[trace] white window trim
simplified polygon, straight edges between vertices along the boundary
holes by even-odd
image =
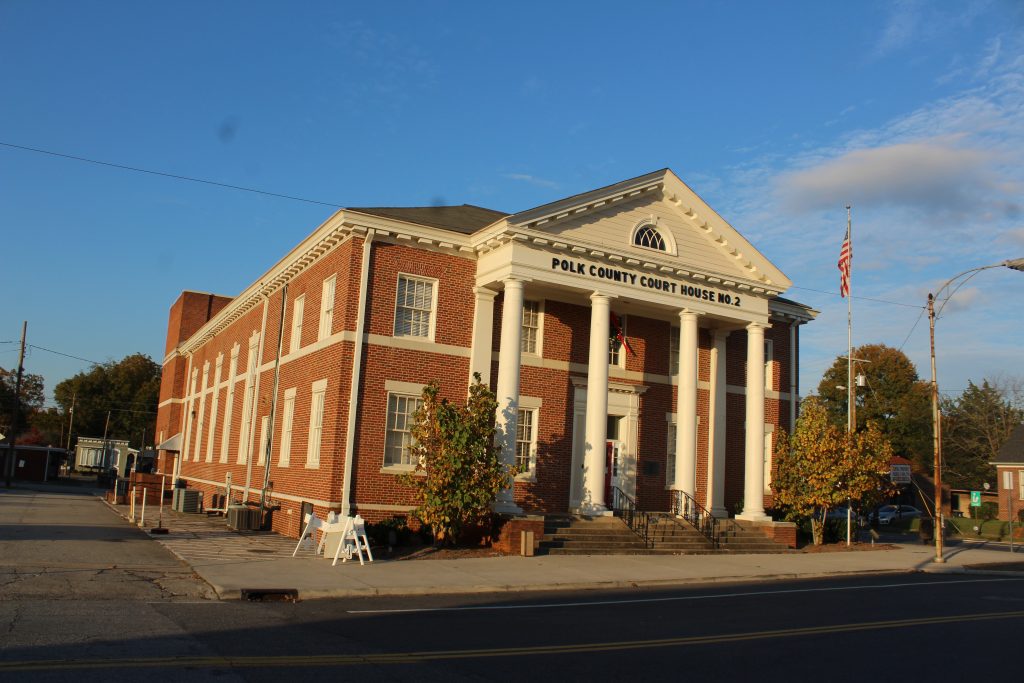
[[[294,433],[294,417],[295,401],[297,389],[293,387],[285,390],[284,394],[282,418],[282,427],[279,451],[278,467],[290,467],[291,444]]]
[[[544,320],[545,301],[543,299],[537,300],[530,299],[524,302],[524,314],[525,316],[526,303],[535,303],[537,307],[536,343],[534,351],[529,351],[523,350],[522,353],[526,355],[541,357],[543,356]],[[525,325],[522,326],[525,330]]]
[[[765,379],[765,386],[766,390],[774,390],[774,379],[776,362],[774,356],[774,344],[772,339],[765,339],[764,354],[764,361],[765,369],[764,373]]]
[[[524,482],[533,482],[537,481],[537,475],[536,470],[540,412],[543,403],[541,397],[524,396],[520,396],[518,403],[517,410],[530,412],[533,416],[533,428],[531,436],[530,456],[527,470],[516,475],[515,481]]]
[[[305,468],[310,469],[318,469],[320,465],[320,460],[323,432],[323,423],[327,383],[327,379],[321,379],[312,383],[307,454]]]
[[[663,255],[670,255],[674,256],[678,255],[676,243],[671,231],[661,225],[659,218],[652,214],[649,217],[642,219],[635,224],[629,235],[629,246],[641,250]],[[664,251],[636,244],[635,240],[638,232],[646,225],[651,225],[661,237],[665,243],[666,248]]]
[[[231,429],[235,389],[235,380],[236,378],[240,345],[236,343],[232,348],[230,360],[225,410],[225,415],[222,434],[221,450],[219,460],[220,464],[227,464],[229,460],[229,452]]]
[[[1024,501],[1024,470],[1020,470],[1017,472],[1018,480],[1018,492],[1019,500]]]
[[[204,362],[202,376],[202,383],[200,387],[200,396],[198,412],[198,419],[196,432],[195,459],[198,462],[203,452],[203,444],[202,440],[206,429],[206,419],[205,415],[206,405],[206,390],[209,379],[209,374],[210,364],[208,360]]]
[[[334,312],[336,309],[336,295],[337,275],[332,275],[324,280],[322,290],[320,314],[317,340],[321,341],[331,335],[333,324]]]
[[[250,338],[247,359],[247,366],[245,378],[242,419],[240,429],[240,438],[236,464],[247,464],[250,455],[249,451],[254,422],[254,417],[257,410],[255,393],[255,389],[259,363],[258,353],[259,343],[259,333],[254,331]]]
[[[764,454],[763,489],[765,493],[771,493],[772,472],[774,453],[774,436],[775,424],[765,424],[764,429]]]
[[[269,415],[266,415],[261,417],[261,422],[259,436],[257,460],[257,465],[265,465],[266,461],[266,450],[268,434]]]
[[[423,339],[431,341],[435,340],[438,301],[439,297],[439,280],[432,278],[400,272],[397,275],[395,283],[395,291],[394,310],[392,332],[394,337],[413,339]],[[426,337],[408,334],[400,334],[398,330],[399,297],[400,283],[403,278],[407,280],[432,283],[431,305],[429,317],[429,335]]]
[[[420,385],[401,382],[386,382],[384,435],[381,472],[400,473],[415,471],[415,465],[398,462],[388,462],[388,435],[390,431],[390,408],[392,396],[403,398],[408,398],[422,401],[422,387],[417,391],[397,391],[387,386],[402,385],[413,387]]]
[[[219,409],[220,387],[222,375],[223,363],[223,353],[219,353],[216,360],[214,377],[212,389],[211,413],[205,462],[209,463],[213,463],[214,447],[218,413]]]
[[[669,350],[669,376],[672,377],[679,375],[679,368],[678,366],[681,341],[681,328],[675,325],[671,325],[670,330],[668,346]],[[673,337],[675,341],[675,345],[673,347]],[[675,367],[675,371],[673,373],[673,367]]]
[[[293,299],[292,306],[291,331],[290,335],[288,353],[294,353],[301,349],[302,332],[304,313],[305,293]]]

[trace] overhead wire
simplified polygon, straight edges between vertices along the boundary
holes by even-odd
[[[336,209],[342,208],[342,204],[311,199],[216,181],[138,167],[104,161],[12,143],[0,141],[0,146],[47,155],[124,170],[214,186],[279,198],[332,207]]]

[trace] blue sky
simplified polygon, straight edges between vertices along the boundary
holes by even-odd
[[[168,308],[182,289],[238,294],[339,206],[474,204],[512,212],[669,166],[795,282],[788,295],[822,311],[803,333],[801,388],[815,389],[823,371],[846,347],[846,310],[835,265],[845,226],[845,203],[854,209],[854,344],[880,342],[902,348],[928,377],[927,319],[915,324],[928,292],[962,270],[1024,256],[1024,6],[1017,2],[596,2],[534,3],[150,2],[6,0],[0,7],[0,226],[6,290],[0,312],[0,367],[15,366],[22,320],[29,320],[29,344],[100,362],[138,351],[162,359]],[[986,377],[1022,375],[1024,274],[998,268],[978,275],[951,301],[937,327],[940,388],[953,392]],[[301,202],[133,172],[27,151],[10,144],[317,200]],[[89,364],[33,347],[26,370],[44,375],[48,389]]]

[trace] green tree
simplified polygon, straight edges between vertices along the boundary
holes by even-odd
[[[893,489],[889,476],[893,452],[888,440],[872,421],[864,431],[852,434],[833,424],[823,401],[812,396],[803,402],[794,433],[790,435],[782,433],[775,450],[776,473],[771,484],[776,504],[786,509],[788,518],[797,521],[810,519],[814,544],[819,545],[824,541],[825,522],[828,511],[849,501],[867,508],[881,501]]]
[[[1019,394],[1015,389],[1019,382],[985,379],[980,387],[969,381],[967,389],[956,399],[944,399],[942,419],[944,481],[957,488],[981,489],[983,484],[995,481],[995,468],[990,464],[1015,427],[1024,421],[1024,410],[1015,404]]]
[[[903,352],[882,344],[869,344],[853,349],[854,360],[867,361],[855,363],[855,373],[863,374],[866,380],[865,387],[856,387],[856,431],[864,429],[868,423],[873,422],[890,443],[895,453],[911,459],[919,469],[928,470],[933,460],[930,384],[919,379],[915,366]],[[824,374],[817,390],[826,409],[831,423],[844,429],[847,423],[847,359],[839,357]]]
[[[413,439],[412,452],[417,462],[416,472],[406,477],[404,482],[415,488],[420,503],[414,514],[431,528],[438,543],[454,544],[463,530],[489,520],[491,505],[500,491],[509,485],[514,474],[505,467],[494,441],[495,431],[494,421],[497,404],[493,393],[480,382],[480,376],[475,374],[466,405],[457,405],[440,397],[440,385],[434,380],[424,388],[422,408],[417,411],[411,433]]]
[[[120,360],[97,365],[58,384],[54,390],[55,400],[66,414],[74,403],[75,408],[72,444],[78,435],[96,437],[103,435],[108,415],[110,419],[108,437],[128,440],[133,447],[145,446],[141,442],[143,429],[147,436],[147,442],[152,443],[161,375],[161,367],[144,354],[132,354]]]
[[[10,436],[18,436],[29,430],[31,417],[33,413],[41,409],[44,402],[44,384],[42,376],[23,372],[20,394],[20,403],[17,399],[17,370],[8,371],[0,366],[0,432]],[[13,429],[16,411],[17,415],[18,435],[9,434]]]

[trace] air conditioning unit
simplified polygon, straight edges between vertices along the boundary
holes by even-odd
[[[234,530],[259,530],[261,525],[261,513],[260,509],[247,506],[229,506],[227,510],[227,526]]]
[[[203,493],[202,491],[191,489],[175,489],[172,501],[172,508],[178,512],[187,513],[198,513],[202,510]]]

